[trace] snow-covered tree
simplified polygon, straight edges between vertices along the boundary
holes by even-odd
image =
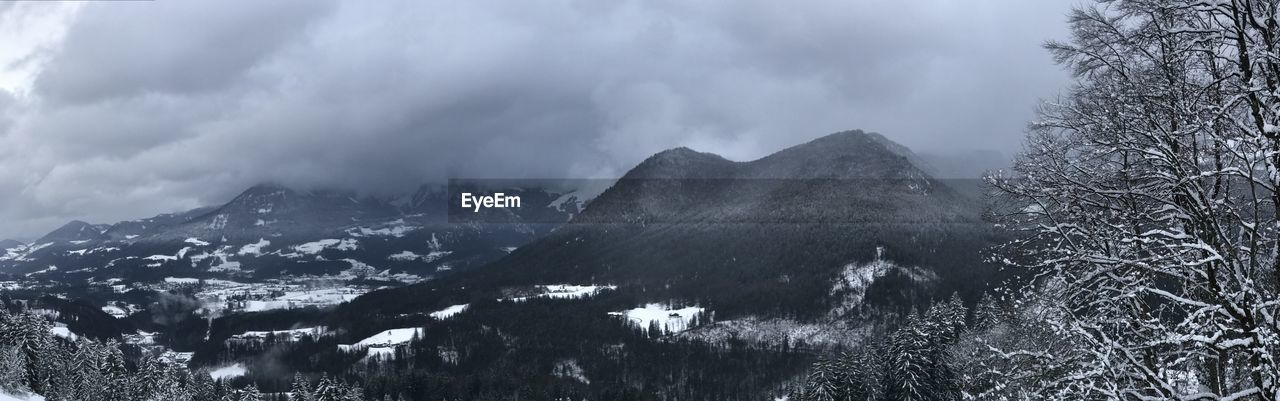
[[[315,397],[309,382],[303,374],[299,373],[295,373],[292,382],[289,401],[314,401]]]
[[[1029,235],[1007,246],[1005,261],[1037,270],[1040,285],[1057,293],[1056,302],[1040,304],[1062,317],[1044,322],[1053,335],[1079,342],[1079,367],[1060,377],[1068,398],[1149,399],[1280,399],[1280,340],[1277,260],[1280,201],[1280,31],[1277,2],[1248,0],[1112,0],[1075,11],[1070,18],[1072,41],[1047,45],[1059,61],[1074,70],[1077,82],[1061,100],[1045,106],[1012,173],[990,179],[1003,196],[1002,219]]]
[[[240,391],[238,401],[262,401],[262,395],[258,388],[254,385],[251,385]]]
[[[821,359],[814,366],[801,390],[802,394],[800,398],[805,401],[831,401],[844,400],[845,392],[846,374],[836,360]]]

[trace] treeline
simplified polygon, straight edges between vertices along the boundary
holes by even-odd
[[[856,349],[822,359],[815,364],[808,376],[792,389],[788,399],[800,401],[907,400],[959,400],[964,384],[960,377],[958,362],[952,355],[956,343],[969,328],[967,321],[968,310],[957,295],[948,301],[933,305],[922,314],[911,313],[901,327],[881,338],[866,342]],[[995,319],[984,311],[990,311],[991,298],[985,297],[978,303],[975,322],[987,322]]]
[[[367,328],[337,330],[329,335],[289,341],[280,338],[248,342],[227,342],[212,355],[196,357],[215,365],[239,361],[248,368],[247,376],[233,380],[233,384],[255,384],[265,391],[278,392],[289,391],[294,371],[361,382],[369,399],[442,400],[551,399],[686,400],[755,399],[758,394],[781,392],[787,380],[801,373],[813,360],[812,351],[785,344],[763,345],[730,339],[715,344],[669,336],[656,337],[657,332],[634,326],[608,312],[626,309],[638,302],[625,292],[583,300],[536,299],[518,303],[487,301],[443,322],[417,317],[382,319],[371,317],[363,322]],[[365,352],[339,352],[337,344],[351,344],[387,328],[421,327],[423,335],[387,355],[368,357]]]
[[[149,355],[130,361],[115,340],[100,342],[80,338],[72,339],[51,335],[52,325],[42,317],[25,310],[15,313],[0,307],[0,389],[10,393],[36,392],[51,401],[125,401],[148,400],[183,401],[364,401],[363,390],[354,385],[322,376],[314,386],[301,375],[294,384],[295,388],[304,390],[290,395],[286,393],[264,394],[252,385],[234,389],[228,381],[215,380],[204,370],[193,371],[181,365]]]

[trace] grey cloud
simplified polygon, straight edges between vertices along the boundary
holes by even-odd
[[[1063,32],[1067,1],[911,2],[822,0],[800,3],[765,1],[586,1],[514,2],[490,0],[459,2],[393,0],[372,2],[282,1],[229,4],[214,2],[89,2],[38,76],[33,95],[0,106],[11,122],[0,126],[0,188],[0,206],[0,236],[30,237],[72,218],[102,223],[221,202],[249,185],[268,180],[309,187],[346,187],[375,192],[406,190],[422,182],[450,177],[610,177],[661,149],[684,145],[745,160],[834,131],[856,128],[875,130],[921,151],[961,148],[1015,149],[1038,97],[1052,96],[1066,79],[1038,44]]]
[[[39,95],[58,103],[90,102],[107,98],[151,93],[184,94],[223,90],[244,78],[245,71],[299,37],[311,21],[327,11],[333,2],[326,0],[307,1],[287,0],[235,5],[211,1],[183,2],[125,2],[89,5],[68,32],[59,55],[45,66],[45,71],[35,83]]]

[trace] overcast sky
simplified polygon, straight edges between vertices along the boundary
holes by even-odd
[[[322,0],[234,2],[161,0],[152,2],[0,2],[0,194],[0,237],[31,238],[73,219],[107,223],[222,202],[254,183],[270,181],[301,187],[339,187],[387,193],[448,177],[616,177],[651,153],[682,145],[744,161],[835,131],[857,128],[876,131],[921,152],[980,149],[1015,152],[1037,101],[1058,95],[1068,77],[1039,46],[1045,39],[1065,37],[1065,14],[1073,1],[981,0],[847,0],[788,2],[770,0],[332,1]]]

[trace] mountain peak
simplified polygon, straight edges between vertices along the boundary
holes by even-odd
[[[69,241],[81,241],[99,239],[105,229],[80,220],[72,220],[37,240],[36,243],[43,243]]]
[[[9,249],[16,248],[23,245],[23,243],[12,239],[4,239],[0,241],[0,253]]]
[[[897,144],[878,134],[855,130],[834,133],[780,151],[752,162],[753,169],[752,176],[759,178],[870,178],[878,179],[922,178],[927,176],[921,167],[912,162],[914,155],[904,146]]]
[[[726,178],[727,170],[735,163],[713,153],[699,152],[686,147],[677,147],[654,154],[629,171],[623,178],[630,179],[675,178]]]
[[[259,183],[248,188],[239,195],[240,197],[249,196],[253,196],[257,197],[264,196],[277,196],[291,194],[296,192],[290,188],[276,183]]]

